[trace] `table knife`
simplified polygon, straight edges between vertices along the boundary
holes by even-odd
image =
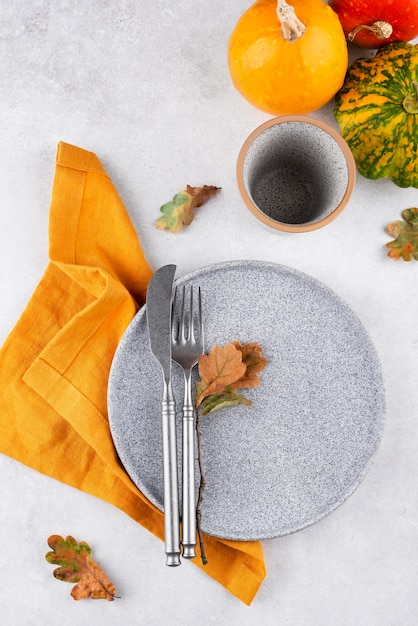
[[[167,265],[158,269],[153,276],[147,289],[146,308],[150,347],[152,352],[161,366],[163,375],[163,394],[161,406],[162,424],[164,501],[164,526],[166,561],[167,566],[175,566],[180,565],[179,495],[178,490],[178,473],[175,404],[172,391],[171,378],[171,320],[173,285],[176,265]]]

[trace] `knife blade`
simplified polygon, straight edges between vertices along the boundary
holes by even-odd
[[[154,273],[147,290],[146,309],[150,348],[161,367],[163,375],[163,391],[161,407],[163,455],[164,501],[164,526],[166,561],[167,566],[175,566],[180,565],[179,495],[178,490],[177,447],[175,405],[171,382],[171,320],[173,285],[176,269],[176,265],[169,264],[160,268]]]

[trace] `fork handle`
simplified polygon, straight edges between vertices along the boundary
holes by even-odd
[[[194,422],[194,408],[191,399],[191,385],[190,374],[185,374],[185,395],[183,407],[182,438],[183,447],[182,474],[183,479],[182,488],[182,557],[190,559],[195,558],[196,554],[195,548],[196,544],[196,513],[195,490],[195,474],[194,433],[195,429]]]
[[[171,387],[171,382],[164,382],[164,390],[162,402],[162,424],[163,458],[164,502],[164,527],[165,541],[166,563],[169,566],[176,566],[180,565],[180,541],[179,518],[177,454],[175,415],[175,404]]]

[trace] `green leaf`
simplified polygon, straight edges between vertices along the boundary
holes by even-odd
[[[403,219],[408,223],[418,225],[418,209],[416,208],[410,208],[403,211],[402,214]]]
[[[178,232],[183,228],[183,220],[186,209],[186,205],[190,202],[190,198],[187,194],[180,192],[174,196],[173,200],[164,204],[160,209],[163,215],[163,216],[157,219],[156,223],[156,227],[161,230],[168,227],[172,233]]]
[[[184,226],[190,225],[194,218],[194,209],[201,206],[211,197],[219,191],[218,187],[204,185],[203,187],[192,187],[188,184],[186,189],[176,194],[173,199],[160,207],[160,210],[163,215],[156,220],[155,225],[157,229],[161,230],[168,229],[174,233],[180,232]]]
[[[226,387],[224,391],[220,393],[213,394],[205,398],[200,406],[201,415],[207,415],[221,409],[240,405],[251,406],[252,402],[246,398],[243,394],[239,394],[236,390]]]

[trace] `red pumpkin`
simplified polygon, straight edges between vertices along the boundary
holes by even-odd
[[[418,0],[328,0],[329,6],[337,13],[348,41],[362,48],[379,48],[389,43],[397,41],[409,41],[418,36]]]

